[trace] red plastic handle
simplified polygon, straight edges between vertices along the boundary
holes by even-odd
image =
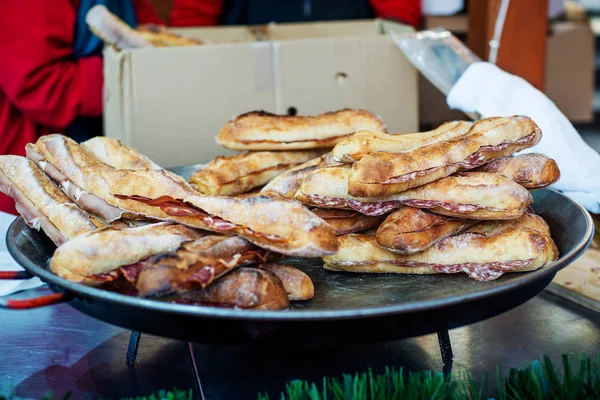
[[[68,301],[71,297],[61,293],[54,293],[49,295],[28,299],[0,299],[0,308],[15,309],[32,309],[55,304]]]
[[[22,271],[0,271],[0,280],[5,280],[24,279],[29,279],[33,277],[33,275],[28,272],[24,270],[20,270]]]

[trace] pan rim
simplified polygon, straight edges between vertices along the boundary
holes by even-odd
[[[280,311],[229,309],[176,304],[129,296],[72,282],[59,277],[50,271],[29,261],[17,247],[15,242],[11,239],[17,232],[19,225],[26,226],[20,216],[11,223],[6,236],[6,245],[9,252],[17,262],[31,273],[54,286],[81,297],[145,309],[146,311],[163,312],[201,318],[278,322],[328,321],[387,317],[397,315],[419,313],[436,309],[453,307],[465,303],[477,301],[484,298],[510,292],[517,287],[530,286],[567,266],[580,256],[591,244],[594,232],[594,226],[592,218],[588,211],[579,204],[558,191],[550,188],[545,190],[550,190],[575,205],[582,214],[586,223],[585,233],[579,242],[570,250],[555,261],[543,268],[523,274],[521,278],[502,285],[470,293],[450,296],[427,300],[421,300],[384,306],[361,308],[350,308],[342,310],[290,310]]]

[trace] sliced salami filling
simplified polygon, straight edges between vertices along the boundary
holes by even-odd
[[[471,278],[478,281],[489,281],[494,280],[502,276],[505,272],[516,271],[520,270],[530,265],[534,259],[528,259],[524,260],[515,260],[500,262],[478,263],[450,264],[446,265],[442,264],[434,264],[421,262],[394,260],[359,262],[337,262],[342,266],[365,265],[372,265],[382,263],[405,267],[427,267],[439,273],[454,274],[454,273],[465,272]]]
[[[236,254],[231,257],[227,257],[226,259],[216,258],[212,260],[207,259],[201,262],[206,265],[199,268],[195,267],[190,268],[189,272],[186,277],[180,281],[172,283],[175,289],[202,289],[227,272],[235,268],[261,262],[265,262],[268,258],[270,253],[262,249],[247,251],[242,254]]]
[[[256,232],[249,228],[234,224],[219,217],[211,215],[199,209],[192,205],[168,196],[162,196],[155,199],[151,199],[139,196],[131,196],[115,195],[118,199],[133,200],[138,201],[152,206],[156,206],[160,207],[162,211],[171,216],[175,216],[186,217],[190,216],[199,217],[206,226],[211,229],[216,231],[225,232],[230,231],[247,236],[252,236],[265,238],[274,241],[282,241],[284,239],[278,235],[272,234],[265,234]]]
[[[332,198],[315,194],[307,194],[309,201],[314,205],[325,208],[339,208],[346,209],[350,208],[369,216],[377,216],[382,215],[402,206],[408,206],[418,208],[432,208],[439,207],[450,211],[462,213],[471,212],[487,208],[469,204],[462,204],[448,203],[439,201],[427,200],[399,200],[375,202],[362,202],[354,199]]]
[[[478,151],[472,154],[464,160],[450,165],[431,168],[393,177],[381,182],[384,184],[403,183],[412,181],[419,177],[429,174],[439,169],[457,167],[460,169],[471,169],[476,168],[488,162],[484,153],[500,151],[505,149],[512,145],[525,144],[535,139],[535,132],[514,142],[507,142],[492,146],[481,146]]]
[[[94,275],[91,278],[100,282],[109,282],[113,281],[122,276],[130,283],[135,286],[139,274],[144,267],[147,262],[148,262],[149,258],[146,258],[135,263],[128,265],[120,267],[112,271],[106,273]]]

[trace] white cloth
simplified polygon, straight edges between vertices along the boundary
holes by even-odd
[[[539,144],[522,152],[535,152],[545,154],[556,161],[561,171],[561,179],[553,186],[594,213],[600,213],[600,155],[586,144],[570,122],[548,97],[521,78],[506,72],[487,62],[479,62],[471,65],[458,80],[447,96],[447,102],[450,108],[470,112],[477,112],[483,117],[521,115],[530,116],[538,125],[544,134]]]
[[[8,271],[23,270],[23,268],[19,266],[6,249],[4,240],[9,226],[15,218],[15,216],[0,211],[0,236],[1,240],[0,251],[0,271]],[[0,296],[3,296],[17,292],[41,286],[44,284],[38,277],[25,280],[0,280]]]

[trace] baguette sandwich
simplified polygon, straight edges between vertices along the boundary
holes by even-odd
[[[263,262],[268,257],[268,252],[255,246],[241,237],[230,237],[209,235],[194,241],[183,243],[176,251],[159,254],[150,258],[138,276],[136,286],[141,296],[145,296],[198,289],[203,289],[214,281],[235,268],[255,263]]]
[[[13,199],[16,205],[16,209],[30,228],[42,231],[58,246],[81,235],[106,226],[104,222],[82,210],[73,203],[69,199],[34,163],[23,157],[3,154],[0,158],[0,191]]]
[[[58,178],[67,193],[75,186],[78,191],[74,197],[85,210],[87,205],[81,201],[86,193],[93,199],[115,209],[120,214],[126,213],[151,219],[180,223],[191,227],[220,233],[237,234],[266,249],[292,256],[320,256],[337,251],[336,237],[331,227],[297,202],[270,198],[263,196],[243,198],[203,196],[163,170],[117,170],[101,162],[82,146],[61,135],[48,135],[39,139],[34,146],[29,146],[30,155],[44,165],[46,171],[53,179]]]
[[[554,160],[542,154],[532,153],[528,153],[519,155],[499,158],[478,168],[477,171],[495,173],[503,175],[530,190],[545,188],[557,182],[560,178],[560,171],[558,166]]]
[[[127,267],[131,266],[138,267],[144,266],[140,262],[156,254],[176,250],[183,242],[197,239],[205,234],[182,225],[161,222],[134,228],[117,229],[111,226],[81,235],[57,248],[50,262],[50,269],[60,277],[76,282],[92,285],[98,285],[115,279],[121,274],[132,275]]]
[[[470,172],[447,177],[428,184],[393,195],[382,197],[355,197],[348,194],[348,177],[351,169],[342,166],[323,168],[312,172],[304,181],[294,198],[306,205],[323,208],[355,210],[366,215],[375,216],[385,214],[402,206],[428,209],[437,214],[465,219],[498,220],[519,218],[532,202],[531,194],[525,189],[502,175],[479,172]]]
[[[340,140],[348,134],[361,130],[378,130],[385,131],[385,124],[378,115],[362,110],[343,109],[335,112],[330,112],[316,116],[293,116],[272,114],[262,111],[246,113],[238,116],[224,125],[217,137],[217,142],[226,148],[236,150],[292,150],[322,148],[332,148]]]
[[[323,167],[337,165],[338,163],[334,161],[330,153],[328,153],[320,157],[310,160],[279,175],[261,189],[261,193],[267,196],[278,197],[282,197],[288,199],[293,199],[298,189],[306,177],[313,171]]]
[[[497,279],[506,272],[519,272],[535,270],[544,266],[558,258],[558,250],[543,226],[543,232],[538,230],[539,220],[530,225],[532,219],[526,216],[526,220],[514,222],[499,229],[496,221],[484,221],[477,229],[449,237],[424,251],[408,255],[402,255],[389,251],[378,245],[375,237],[370,235],[351,234],[339,237],[340,249],[335,255],[324,257],[324,268],[329,270],[353,272],[415,274],[457,273],[464,272],[472,279],[486,281]],[[492,229],[488,228],[491,223]]]
[[[389,152],[394,153],[406,151],[411,149],[438,142],[448,140],[465,135],[470,129],[473,124],[467,121],[451,121],[443,124],[434,130],[428,132],[424,132],[407,134],[389,134],[379,131],[373,131],[365,130],[359,131],[340,140],[336,145],[331,152],[334,160],[345,163],[352,163],[361,159],[368,154],[380,152]]]
[[[379,152],[366,155],[354,164],[349,178],[348,193],[354,196],[363,197],[383,196],[397,193],[432,182],[457,172],[476,168],[497,158],[509,155],[517,151],[531,147],[538,143],[541,138],[541,131],[530,118],[521,116],[503,118],[497,117],[484,119],[474,123],[468,133],[464,135],[397,153]]]
[[[322,152],[317,150],[306,150],[304,151],[288,151],[276,152],[270,151],[250,152],[229,157],[218,156],[203,168],[192,175],[190,182],[201,194],[212,195],[234,196],[262,186],[268,183],[283,172],[320,156]]]

